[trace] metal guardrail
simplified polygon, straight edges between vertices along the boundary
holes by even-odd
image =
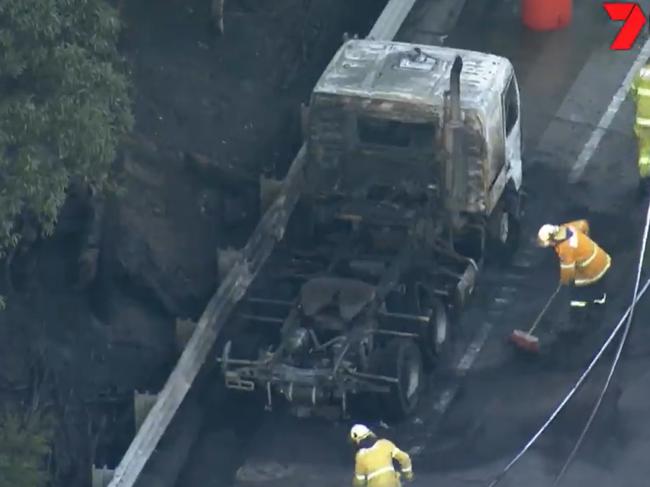
[[[368,39],[377,40],[393,40],[397,34],[404,21],[416,2],[416,0],[390,0],[380,15],[367,37]]]
[[[270,255],[276,244],[282,238],[291,214],[300,196],[303,186],[303,172],[306,161],[306,148],[304,144],[293,162],[283,182],[279,195],[263,216],[243,250],[240,257],[234,264],[209,302],[179,360],[121,461],[115,470],[109,487],[133,487],[172,420],[204,363],[218,335],[236,304],[242,299],[251,283]],[[376,40],[392,40],[414,4],[416,0],[390,0],[367,37]]]

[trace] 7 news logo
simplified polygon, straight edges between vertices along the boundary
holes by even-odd
[[[646,16],[639,4],[635,2],[604,2],[603,6],[611,21],[620,21],[624,22],[610,47],[611,50],[629,50],[634,44],[647,22]]]

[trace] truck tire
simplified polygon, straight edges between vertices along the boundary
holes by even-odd
[[[504,203],[499,203],[495,208],[487,223],[487,249],[488,254],[486,260],[499,264],[506,264],[517,249],[519,242],[520,226],[519,221],[512,212],[509,211]]]
[[[453,340],[452,336],[453,330],[453,318],[442,300],[432,295],[432,291],[422,289],[412,283],[407,289],[407,295],[404,306],[404,312],[429,317],[429,323],[418,325],[418,341],[422,354],[424,364],[428,370],[445,361],[449,353]]]
[[[380,405],[380,412],[389,419],[397,420],[406,418],[414,413],[419,403],[424,385],[424,374],[420,347],[413,340],[400,338],[389,341],[386,346],[375,351],[373,363],[373,372],[380,375],[395,378],[399,381],[391,385],[389,394],[379,394],[376,399]]]
[[[434,299],[421,311],[429,315],[430,321],[428,325],[421,328],[421,347],[427,366],[433,366],[439,364],[446,359],[452,341],[451,336],[451,319],[443,302],[438,299]]]

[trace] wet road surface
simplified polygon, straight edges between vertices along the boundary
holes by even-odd
[[[644,215],[634,198],[635,172],[635,146],[631,135],[632,109],[627,101],[613,122],[579,184],[566,183],[570,169],[632,63],[636,54],[607,51],[617,26],[608,24],[598,2],[576,2],[574,22],[569,30],[543,34],[528,33],[519,24],[516,2],[475,0],[463,11],[458,26],[444,41],[448,46],[487,51],[509,57],[515,66],[522,94],[523,130],[525,141],[525,175],[529,199],[522,247],[509,267],[489,270],[484,274],[475,301],[459,323],[459,345],[453,365],[466,364],[468,344],[481,347],[465,376],[453,367],[432,376],[430,390],[417,415],[406,424],[372,425],[413,454],[416,476],[415,485],[485,485],[531,436],[572,385],[629,304]],[[323,421],[299,421],[279,414],[269,415],[255,408],[237,416],[244,422],[234,431],[208,418],[179,481],[178,486],[224,485],[223,472],[246,460],[236,484],[265,486],[349,485],[352,468],[352,454],[346,443],[348,423],[332,425]],[[591,432],[563,485],[645,485],[650,463],[644,460],[650,445],[650,424],[647,420],[650,379],[650,339],[645,323],[650,315],[648,299],[640,307],[622,366]],[[558,267],[553,255],[531,245],[539,225],[583,217],[589,218],[594,236],[614,258],[609,309],[605,318],[581,336],[558,336],[552,328],[563,318],[556,308],[539,330],[544,350],[536,360],[519,356],[504,341],[513,328],[526,328],[555,287]],[[501,485],[549,486],[587,417],[601,385],[611,352],[567,409]],[[233,411],[222,410],[208,411],[216,417]],[[221,452],[225,445],[232,446],[227,459]],[[407,32],[397,40],[409,41]]]

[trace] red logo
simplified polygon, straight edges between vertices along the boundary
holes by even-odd
[[[634,44],[646,23],[646,16],[637,2],[604,2],[603,6],[611,21],[620,21],[624,22],[610,47],[611,50],[629,50]]]

